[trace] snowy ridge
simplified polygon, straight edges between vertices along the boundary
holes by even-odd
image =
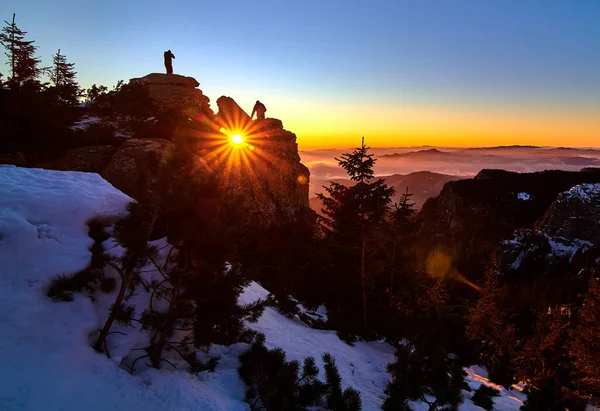
[[[557,201],[560,202],[565,201],[569,201],[577,199],[585,203],[596,201],[600,196],[600,184],[582,184],[574,187],[569,190],[560,194]]]
[[[209,354],[221,356],[216,371],[193,374],[166,366],[159,370],[148,368],[132,376],[120,364],[123,359],[140,355],[135,349],[143,346],[147,335],[136,327],[114,328],[128,335],[113,334],[109,339],[110,359],[92,349],[89,337],[104,321],[115,294],[96,294],[93,300],[84,294],[75,294],[73,302],[55,302],[46,296],[47,286],[58,274],[71,274],[85,267],[89,260],[91,240],[88,236],[86,220],[97,217],[113,220],[124,215],[126,205],[132,200],[100,178],[97,174],[0,167],[0,256],[3,269],[0,282],[0,411],[74,410],[99,411],[161,410],[249,410],[248,404],[244,402],[245,388],[237,373],[239,354],[247,348],[246,344],[212,347]],[[360,391],[364,410],[378,410],[385,396],[384,391],[389,379],[385,366],[394,359],[394,348],[383,342],[357,343],[352,347],[339,340],[334,331],[311,329],[298,319],[289,319],[269,306],[256,324],[249,327],[265,334],[267,347],[283,347],[289,359],[302,359],[307,356],[314,356],[319,366],[321,353],[330,352],[336,359],[345,387],[352,386]],[[517,410],[524,398],[520,392],[503,390],[496,400],[497,409]],[[268,295],[268,291],[256,283],[251,283],[240,297],[240,303],[248,303]],[[468,370],[468,383],[474,389],[483,384],[490,385],[483,370],[474,367]],[[143,310],[147,295],[139,288],[133,301],[138,313]],[[479,410],[466,398],[461,410]],[[415,404],[415,410],[427,410],[426,404]],[[163,239],[153,243],[159,247],[166,245]],[[150,278],[155,274],[149,269],[144,275]]]

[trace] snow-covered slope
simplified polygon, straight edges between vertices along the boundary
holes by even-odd
[[[248,405],[243,400],[245,388],[237,373],[238,355],[248,347],[244,344],[212,347],[211,352],[221,357],[215,373],[206,372],[195,375],[171,369],[149,369],[133,376],[119,366],[119,360],[133,348],[139,347],[140,331],[129,329],[127,337],[111,336],[111,360],[90,347],[89,334],[98,328],[106,316],[111,296],[98,296],[94,301],[83,295],[75,295],[72,302],[54,302],[45,295],[50,280],[60,274],[71,274],[85,267],[90,259],[87,219],[98,217],[113,220],[125,214],[125,205],[132,200],[95,174],[0,167],[0,410],[52,410],[145,410],[248,410]],[[315,357],[319,363],[322,352],[329,352],[336,358],[344,385],[354,387],[361,392],[364,410],[379,410],[388,378],[385,366],[394,359],[393,349],[385,343],[360,343],[350,346],[340,341],[333,331],[313,330],[299,321],[284,317],[272,308],[267,308],[258,322],[249,326],[265,334],[268,347],[283,347],[289,359],[301,359],[309,355]],[[518,409],[524,396],[518,392],[503,390],[496,409]],[[268,291],[253,282],[239,298],[245,303],[267,296]],[[481,369],[469,369],[469,385],[474,388],[486,381]],[[461,410],[480,409],[467,400]],[[421,404],[414,407],[419,410],[427,408]]]
[[[95,306],[89,298],[75,295],[75,300],[69,303],[55,302],[46,296],[46,289],[51,279],[60,274],[70,274],[82,269],[88,264],[91,254],[87,248],[92,244],[85,221],[94,217],[112,219],[125,215],[125,207],[131,200],[96,174],[7,167],[0,168],[0,410],[48,410],[84,410],[88,411],[123,410],[245,410],[248,406],[243,402],[244,388],[235,371],[236,364],[227,372],[198,377],[184,372],[168,372],[149,370],[139,376],[132,376],[103,355],[95,352],[88,342],[88,334],[97,329],[101,320]]]

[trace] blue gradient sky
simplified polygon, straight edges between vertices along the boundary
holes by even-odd
[[[365,134],[373,145],[432,144],[461,145],[540,144],[600,146],[600,0],[451,0],[339,1],[335,0],[271,1],[93,1],[3,0],[0,4],[0,17],[8,21],[16,11],[18,24],[39,47],[38,53],[47,63],[58,47],[76,65],[81,85],[111,84],[153,72],[163,72],[162,52],[170,48],[176,56],[174,72],[195,77],[213,102],[221,95],[229,95],[249,111],[257,97],[268,106],[267,115],[282,119],[287,128],[297,133],[301,146],[352,146],[354,140]]]

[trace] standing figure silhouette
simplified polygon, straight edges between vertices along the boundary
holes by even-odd
[[[257,118],[257,120],[264,120],[265,118],[265,113],[267,110],[264,104],[257,100],[254,106],[251,116],[252,119],[254,115],[256,112]]]
[[[167,74],[173,74],[172,60],[176,57],[172,54],[171,50],[168,50],[164,52],[164,62]]]

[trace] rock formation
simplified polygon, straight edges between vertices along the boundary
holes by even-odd
[[[175,148],[175,144],[169,141],[160,139],[131,139],[124,143],[112,157],[100,173],[100,175],[121,191],[135,199],[140,199],[146,197],[152,197],[156,187],[158,174],[160,167],[173,152]],[[194,178],[196,174],[212,173],[211,169],[202,158],[196,156],[194,173],[190,174],[189,178]]]
[[[281,121],[276,119],[267,119],[260,121],[252,121],[246,112],[230,97],[222,96],[217,101],[219,111],[215,121],[228,132],[243,134],[246,143],[240,147],[232,148],[230,155],[239,158],[235,162],[227,164],[226,160],[215,165],[218,172],[226,174],[231,188],[231,199],[237,203],[249,214],[263,216],[265,223],[279,216],[291,216],[302,207],[309,207],[308,199],[309,171],[300,161],[295,134],[284,129]]]
[[[204,95],[201,90],[197,88],[199,84],[194,78],[173,74],[170,75],[158,73],[152,73],[143,77],[130,79],[130,84],[139,84],[147,87],[150,96],[160,108],[182,110],[197,109],[210,116],[214,114],[210,108],[209,102],[209,98]]]
[[[543,309],[555,304],[559,305],[566,301],[573,301],[578,295],[586,290],[588,279],[587,273],[597,272],[600,254],[600,184],[583,184],[561,193],[546,213],[533,229],[520,229],[508,240],[501,242],[494,255],[492,268],[512,297]],[[532,301],[526,296],[534,289],[542,301]]]
[[[97,145],[95,146],[89,146],[71,149],[55,152],[43,153],[32,156],[28,159],[31,164],[38,168],[67,171],[79,171],[101,173],[104,168],[109,162],[117,150],[117,146],[109,145]]]
[[[147,198],[155,192],[160,166],[177,146],[189,150],[196,156],[196,166],[189,177],[194,178],[201,174],[216,173],[226,185],[227,198],[252,220],[253,224],[269,225],[281,217],[291,217],[303,207],[308,207],[309,170],[300,162],[295,134],[283,129],[281,121],[274,119],[252,121],[245,111],[231,98],[224,96],[218,99],[219,113],[215,116],[209,106],[209,99],[197,88],[199,83],[191,77],[153,73],[143,77],[130,80],[130,84],[139,84],[148,89],[149,96],[156,102],[158,113],[146,120],[147,126],[135,135],[153,137],[167,135],[153,122],[159,115],[165,125],[172,117],[175,131],[172,141],[161,138],[124,137],[120,140],[106,138],[107,143],[98,146],[98,139],[94,139],[94,145],[59,151],[7,157],[0,161],[32,167],[93,172],[98,173],[117,188],[135,199]],[[245,144],[235,147],[228,138],[233,132],[244,134]],[[97,126],[101,126],[111,119],[94,117]],[[85,142],[86,128],[81,128],[81,142]]]
[[[419,236],[420,240],[418,248],[423,262],[434,249],[441,249],[454,261],[457,270],[470,280],[477,282],[482,278],[489,258],[501,241],[512,237],[514,231],[521,228],[530,229],[541,219],[560,193],[582,183],[600,183],[600,173],[591,171],[582,172],[550,171],[534,173],[516,173],[499,170],[483,170],[473,179],[467,179],[447,183],[438,197],[427,200],[418,216],[423,222]]]

